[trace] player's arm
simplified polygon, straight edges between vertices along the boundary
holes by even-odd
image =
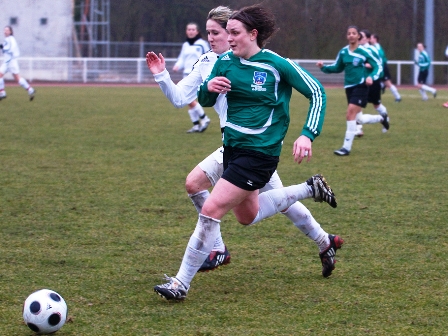
[[[366,59],[367,63],[371,65],[372,69],[372,70],[369,76],[374,81],[380,78],[383,68],[381,60],[377,58],[369,51],[367,51],[366,54]]]
[[[302,129],[301,134],[307,137],[312,141],[319,135],[322,129],[326,111],[326,93],[321,83],[307,71],[295,63],[289,60],[287,60],[289,64],[285,68],[282,75],[290,85],[309,100],[309,106],[306,121]]]
[[[322,65],[320,68],[322,72],[327,73],[339,73],[343,71],[345,67],[340,52],[339,52],[335,61],[335,62],[329,65]]]
[[[219,95],[219,93],[225,93],[224,88],[224,84],[221,88],[221,90],[216,90],[218,84],[220,80],[225,79],[228,81],[228,92],[230,89],[230,82],[226,77],[217,76],[219,65],[219,59],[215,64],[210,74],[199,87],[198,92],[198,101],[201,106],[206,107],[210,107],[214,106]]]

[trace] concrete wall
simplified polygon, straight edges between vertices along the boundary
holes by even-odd
[[[68,57],[69,55],[71,36],[73,24],[73,0],[0,0],[0,41],[4,41],[3,28],[8,25],[12,26],[14,35],[20,48],[21,56],[30,57]],[[16,18],[16,24],[11,24],[11,18]],[[42,24],[41,19],[46,19],[46,24]]]

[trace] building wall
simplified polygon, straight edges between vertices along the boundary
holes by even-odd
[[[32,57],[69,57],[71,36],[73,25],[73,0],[0,0],[0,24],[1,30],[0,41],[4,41],[3,28],[8,25],[12,26],[14,35],[20,48],[21,56]],[[15,17],[16,23],[13,22]]]

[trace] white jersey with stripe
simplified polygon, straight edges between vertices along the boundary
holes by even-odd
[[[169,72],[165,69],[163,72],[154,75],[155,80],[159,85],[165,95],[174,106],[178,108],[184,107],[197,98],[198,88],[211,72],[215,63],[220,56],[212,51],[209,51],[201,56],[194,65],[191,73],[176,84],[171,80]],[[214,106],[213,106],[219,117],[221,127],[224,127],[227,117],[227,102],[225,94],[220,94]]]
[[[4,41],[3,46],[4,62],[8,62],[20,56],[20,53],[18,45],[14,36],[10,35],[11,36],[6,37]]]
[[[182,46],[181,51],[175,64],[179,69],[183,69],[183,74],[188,75],[192,70],[194,65],[200,56],[202,55],[210,49],[209,43],[201,38],[197,40],[192,44],[185,42]]]

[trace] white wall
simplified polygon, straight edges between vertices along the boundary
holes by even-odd
[[[12,25],[13,31],[21,52],[21,56],[30,57],[65,57],[69,56],[71,35],[73,24],[73,0],[0,0],[0,41],[4,41],[3,28],[10,24],[10,19],[14,17],[17,18],[17,24]],[[47,19],[47,24],[42,26],[41,22],[42,17]]]

